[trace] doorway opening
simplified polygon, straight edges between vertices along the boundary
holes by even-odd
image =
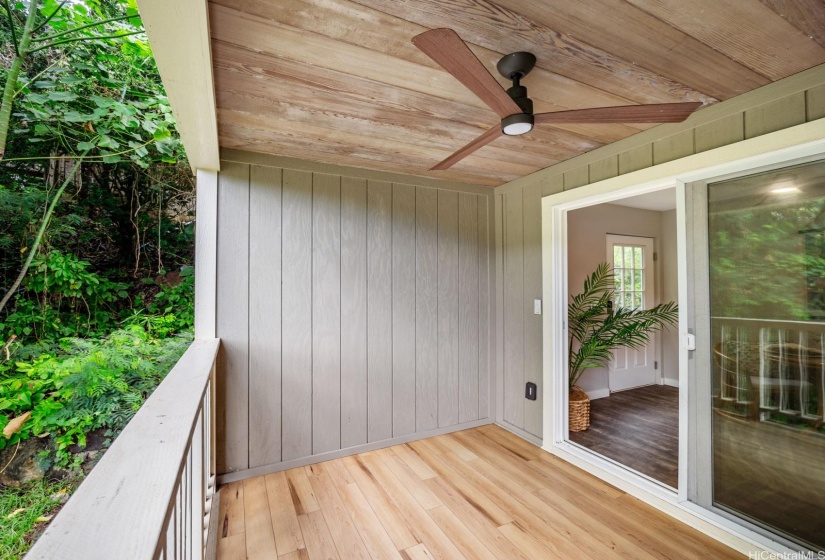
[[[650,334],[650,343],[638,348],[618,347],[614,349],[608,367],[586,368],[576,383],[590,397],[590,425],[586,430],[569,432],[568,440],[674,490],[678,487],[679,447],[679,354],[677,328],[672,324],[668,329]],[[582,292],[585,280],[603,263],[609,265],[613,276],[610,309],[648,310],[660,304],[678,301],[678,273],[676,217],[676,188],[661,190],[572,210],[567,213],[567,284],[569,297]]]

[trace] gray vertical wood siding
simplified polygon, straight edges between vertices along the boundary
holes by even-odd
[[[542,318],[533,314],[533,300],[541,297],[542,285],[541,256],[541,197],[642,169],[825,117],[825,70],[818,68],[764,87],[700,111],[684,123],[663,125],[548,168],[496,189],[497,223],[502,264],[497,272],[503,279],[498,296],[503,312],[499,319],[502,359],[497,372],[503,392],[502,406],[497,419],[509,428],[515,428],[538,438],[542,438]],[[538,399],[532,402],[524,398],[525,383],[529,381],[539,384]]]
[[[223,342],[220,375],[219,472],[226,473],[269,466],[382,441],[484,420],[491,412],[490,366],[491,270],[492,201],[489,196],[407,183],[384,181],[302,170],[226,162],[219,177],[218,204],[217,331]]]

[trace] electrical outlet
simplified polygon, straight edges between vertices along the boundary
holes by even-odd
[[[526,385],[525,398],[529,400],[535,401],[537,398],[537,385],[529,381]]]

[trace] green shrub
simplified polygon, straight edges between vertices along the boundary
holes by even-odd
[[[125,325],[139,325],[155,336],[161,338],[180,333],[193,331],[194,326],[194,267],[188,266],[180,270],[181,282],[174,286],[163,285],[153,298],[146,302],[141,298],[136,301],[137,305],[142,305],[143,309],[132,310],[132,315],[125,320]],[[155,284],[154,279],[144,279],[145,283]]]
[[[58,465],[67,466],[71,461],[69,447],[75,444],[85,447],[87,432],[102,428],[115,432],[123,428],[184,352],[193,338],[188,334],[162,339],[154,337],[140,326],[133,325],[101,339],[62,339],[57,351],[45,353],[28,360],[0,365],[0,430],[15,416],[31,411],[31,418],[11,439],[0,438],[0,449],[35,435],[50,434],[54,440]]]
[[[114,312],[116,302],[128,298],[127,285],[112,281],[89,270],[91,264],[71,254],[63,254],[58,251],[52,251],[47,254],[35,258],[23,285],[24,290],[17,296],[15,308],[0,325],[0,331],[6,335],[14,334],[20,337],[33,337],[39,340],[72,336],[100,336],[114,328],[117,318]]]

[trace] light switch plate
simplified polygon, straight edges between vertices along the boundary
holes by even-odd
[[[540,299],[535,299],[534,302],[534,315],[541,315],[542,313],[542,300]]]

